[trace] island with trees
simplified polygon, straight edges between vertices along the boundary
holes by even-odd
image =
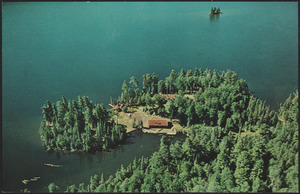
[[[219,7],[218,8],[214,7],[212,7],[210,13],[209,11],[209,15],[216,15],[223,14],[221,11]]]
[[[135,122],[131,122],[132,128],[144,128],[146,132],[150,126],[145,126],[143,118],[139,121],[132,118],[135,112],[142,112],[146,118],[154,115],[162,119],[167,119],[173,125],[179,124],[187,135],[184,141],[169,142],[166,136],[162,136],[159,149],[149,158],[142,157],[134,160],[127,166],[122,165],[114,174],[105,179],[103,174],[99,172],[90,178],[90,184],[69,185],[64,191],[69,192],[298,192],[298,125],[299,121],[298,104],[298,91],[288,97],[285,102],[280,105],[279,111],[272,110],[265,102],[252,95],[248,88],[247,80],[239,79],[237,74],[230,70],[220,72],[208,69],[204,70],[196,68],[194,71],[181,69],[179,73],[173,69],[165,79],[160,79],[156,73],[143,75],[143,83],[139,89],[139,83],[135,77],[131,77],[129,82],[125,80],[122,86],[122,92],[120,96],[114,103],[113,114],[110,119],[118,123],[123,120],[125,114]],[[91,128],[98,126],[95,111],[84,108],[82,123]],[[64,122],[63,116],[44,116],[43,127],[53,132],[51,125],[59,125],[59,117]],[[48,190],[55,191],[59,183],[51,183]],[[63,102],[57,103],[57,107],[69,107],[63,98]],[[88,120],[88,110],[95,114],[94,119]],[[50,102],[44,106],[45,113],[49,112]],[[88,106],[81,102],[77,109]],[[51,110],[56,110],[53,105]],[[70,129],[64,125],[64,129]],[[123,118],[119,118],[121,113]],[[78,145],[86,145],[82,143]]]
[[[62,97],[62,101],[59,101],[52,105],[49,100],[42,108],[43,118],[41,122],[40,131],[41,139],[47,150],[79,151],[92,152],[109,149],[116,146],[124,141],[126,130],[123,125],[119,125],[112,117],[111,111],[107,110],[103,104],[95,104],[86,96],[78,96],[78,103],[75,100],[69,101],[64,97]]]

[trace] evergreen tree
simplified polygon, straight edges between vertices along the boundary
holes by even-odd
[[[50,183],[48,187],[48,189],[50,193],[55,192],[59,189],[59,187],[53,183]]]
[[[163,80],[159,80],[158,85],[158,91],[163,94],[166,93],[166,89],[165,84]]]
[[[139,82],[137,80],[133,75],[130,79],[129,85],[130,83],[131,85],[131,86],[133,89],[134,90],[139,86]]]

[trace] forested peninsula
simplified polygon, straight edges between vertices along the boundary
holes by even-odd
[[[112,118],[111,111],[107,110],[103,104],[95,104],[86,96],[78,96],[78,104],[75,100],[69,101],[63,96],[61,101],[57,101],[57,103],[53,104],[49,101],[42,107],[43,119],[40,128],[40,133],[41,139],[47,150],[79,151],[92,152],[109,149],[116,146],[124,141],[126,130],[123,125],[118,125]]]
[[[273,110],[258,98],[250,94],[246,80],[238,78],[237,74],[230,70],[219,72],[208,69],[204,70],[195,68],[195,71],[182,69],[179,73],[172,69],[169,76],[161,80],[156,73],[143,75],[142,89],[135,77],[131,77],[129,82],[125,80],[122,86],[122,94],[115,102],[122,112],[126,112],[133,106],[143,107],[143,111],[173,120],[177,119],[185,128],[184,132],[187,136],[184,142],[177,141],[172,143],[162,136],[159,150],[149,158],[143,158],[136,159],[126,167],[123,166],[106,180],[101,172],[91,177],[89,184],[70,185],[66,188],[65,192],[298,192],[298,125],[299,121],[298,104],[298,91],[288,97],[285,102],[281,104],[278,111]],[[54,123],[45,116],[42,126],[51,130],[47,123]],[[48,191],[56,191],[58,183],[51,183]],[[91,127],[98,126],[96,122]]]
[[[187,71],[183,69],[178,73],[174,70],[170,72],[169,76],[164,79],[160,80],[155,73],[143,75],[142,91],[137,87],[139,84],[134,76],[130,78],[129,85],[127,80],[123,81],[121,97],[117,100],[118,105],[123,105],[121,110],[126,112],[128,107],[137,106],[143,106],[145,111],[149,113],[172,119],[178,119],[181,125],[188,127],[195,124],[204,124],[208,126],[217,126],[223,128],[228,132],[255,131],[261,126],[268,127],[275,126],[278,119],[278,113],[273,110],[262,101],[250,94],[246,80],[238,79],[238,75],[234,72],[230,70],[219,73],[215,70],[206,69],[205,71],[195,68],[194,73],[191,69]]]

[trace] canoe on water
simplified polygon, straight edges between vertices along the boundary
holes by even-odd
[[[62,165],[58,165],[46,163],[44,163],[45,166],[54,167],[62,167]]]
[[[42,177],[35,177],[31,179],[26,180],[28,179],[25,179],[21,181],[25,184],[28,184],[29,182],[36,181]]]
[[[28,180],[25,180],[27,179],[21,181],[25,184],[26,184],[32,181]]]

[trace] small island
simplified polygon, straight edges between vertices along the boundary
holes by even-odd
[[[218,8],[214,7],[212,7],[210,13],[209,11],[209,15],[216,15],[223,14],[221,11],[219,7]]]
[[[122,143],[126,132],[124,125],[119,125],[113,118],[110,110],[107,110],[103,104],[95,104],[86,96],[78,96],[78,104],[75,100],[69,101],[63,96],[62,101],[58,101],[56,104],[52,104],[48,100],[42,108],[43,118],[41,122],[40,130],[39,130],[41,139],[47,150],[64,151],[78,151],[93,152],[112,148]]]

